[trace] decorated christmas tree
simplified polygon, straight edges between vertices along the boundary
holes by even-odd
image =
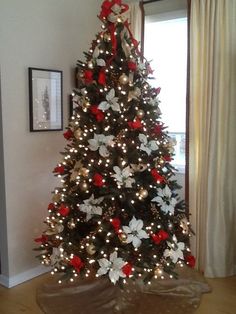
[[[175,269],[176,264],[194,266],[194,259],[188,246],[191,230],[185,212],[185,204],[178,197],[177,191],[179,187],[173,178],[175,170],[171,164],[174,152],[173,143],[161,118],[158,96],[160,88],[151,87],[149,80],[153,74],[150,64],[140,54],[137,41],[133,38],[127,18],[128,7],[119,0],[105,0],[99,17],[102,22],[102,31],[97,35],[85,57],[85,62],[78,62],[78,86],[73,96],[74,111],[64,136],[68,140],[61,160],[54,169],[54,174],[61,180],[60,187],[55,188],[51,202],[48,207],[49,214],[45,221],[47,228],[41,237],[35,240],[39,243],[40,260],[42,264],[53,266],[53,273],[64,273],[60,280],[67,279],[73,282],[76,278],[108,276],[112,283],[124,283],[126,277],[139,278],[149,284],[156,278],[172,278],[177,276]]]

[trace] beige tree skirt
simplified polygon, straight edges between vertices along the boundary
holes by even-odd
[[[120,289],[118,286],[114,286],[107,278],[101,278],[93,280],[82,280],[78,283],[74,284],[66,284],[58,285],[53,278],[38,289],[36,298],[39,305],[43,312],[47,314],[110,314],[114,313],[129,314],[168,314],[172,313],[177,314],[189,314],[194,312],[200,304],[201,296],[203,293],[207,293],[211,291],[203,276],[190,268],[185,267],[178,270],[179,276],[179,280],[156,280],[150,285],[145,286],[140,282],[134,282],[129,280],[124,290]]]

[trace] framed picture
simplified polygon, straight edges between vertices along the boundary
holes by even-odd
[[[64,129],[63,128],[62,89],[62,71],[34,68],[29,68],[29,88],[30,120],[30,132],[49,131],[56,131]]]

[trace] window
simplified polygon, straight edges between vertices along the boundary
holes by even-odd
[[[187,14],[185,10],[179,10],[175,11],[171,11],[158,14],[146,15],[145,21],[144,54],[148,61],[152,61],[151,66],[154,71],[155,79],[149,82],[156,87],[161,87],[160,102],[161,100],[160,108],[162,112],[162,120],[168,128],[170,135],[176,142],[174,164],[180,171],[184,171],[185,165],[185,143],[186,121],[186,89],[187,67]]]

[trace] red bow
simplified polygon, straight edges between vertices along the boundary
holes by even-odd
[[[73,134],[74,133],[70,130],[72,129],[68,129],[65,133],[63,133],[64,138],[68,140],[70,140],[72,138]]]
[[[62,173],[63,175],[65,171],[64,166],[57,166],[54,170],[53,172],[56,173],[58,173],[62,175]]]
[[[112,225],[116,233],[119,233],[119,229],[120,229],[121,222],[119,218],[113,218],[111,222]]]

